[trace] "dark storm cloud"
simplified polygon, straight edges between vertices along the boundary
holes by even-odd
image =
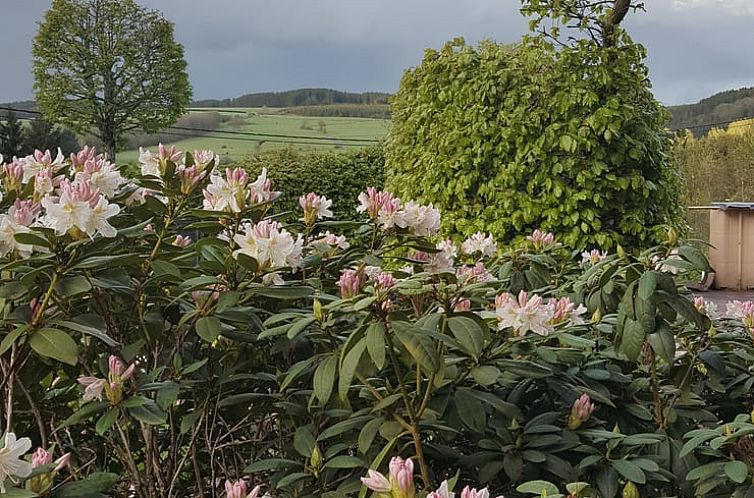
[[[426,47],[440,47],[444,41],[460,35],[474,42],[486,37],[502,42],[514,42],[526,31],[526,22],[518,13],[518,0],[140,0],[143,5],[159,9],[176,24],[176,37],[184,44],[195,98],[221,98],[251,92],[313,86],[359,91],[366,90],[395,91],[404,68],[418,64]],[[635,38],[647,46],[654,91],[666,104],[693,101],[712,93],[734,87],[754,85],[754,59],[748,55],[754,41],[754,0],[649,0],[649,13],[633,17],[627,26]],[[41,0],[0,0],[0,41],[1,101],[31,98],[32,92],[30,49],[36,26],[50,2]]]

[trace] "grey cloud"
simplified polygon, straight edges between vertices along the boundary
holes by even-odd
[[[369,90],[395,91],[404,69],[420,62],[425,47],[437,47],[457,35],[474,42],[487,37],[505,43],[516,41],[526,30],[526,21],[518,14],[519,0],[140,0],[143,5],[160,10],[176,24],[176,36],[185,47],[196,98],[222,98],[254,91],[279,90],[308,86],[322,86],[354,91]],[[754,39],[753,17],[747,14],[751,0],[651,0],[648,13],[633,16],[627,25],[634,38],[647,46],[652,80],[657,97],[669,104],[691,101],[731,87],[754,85],[754,61],[747,55]],[[0,101],[31,98],[30,49],[36,26],[50,2],[39,0],[0,0],[0,44],[11,49],[0,52],[0,69],[3,73]]]

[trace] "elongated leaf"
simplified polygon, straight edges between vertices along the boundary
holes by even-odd
[[[198,320],[195,327],[198,335],[204,340],[208,342],[213,342],[221,334],[221,322],[217,317],[211,316],[203,317]]]
[[[611,462],[613,468],[626,479],[638,484],[646,484],[646,476],[641,468],[629,460],[616,460]]]
[[[484,332],[476,321],[470,318],[463,316],[454,316],[448,319],[448,327],[453,335],[463,347],[465,352],[476,358],[481,352],[484,345]]]
[[[637,321],[628,319],[626,322],[620,349],[631,361],[636,361],[640,355],[642,346],[645,338],[645,331],[641,324]]]
[[[57,329],[45,328],[32,333],[29,339],[29,343],[33,350],[42,356],[55,359],[73,366],[77,363],[78,348],[76,342],[66,333]]]
[[[397,322],[390,322],[395,335],[403,345],[409,353],[417,362],[425,372],[429,374],[437,372],[439,368],[440,359],[433,341],[424,335],[421,329],[405,322]]]
[[[385,325],[381,322],[377,322],[369,325],[366,332],[367,350],[376,367],[380,370],[384,368],[386,356],[385,343]]]
[[[366,339],[362,339],[353,345],[344,358],[340,365],[339,372],[339,382],[338,386],[339,396],[341,399],[345,400],[357,367],[363,353],[366,348]]]
[[[334,356],[329,356],[322,361],[318,366],[313,377],[313,388],[315,396],[319,399],[320,403],[324,405],[329,401],[334,387],[338,366],[338,358]]]

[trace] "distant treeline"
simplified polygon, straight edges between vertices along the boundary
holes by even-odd
[[[248,94],[240,97],[218,100],[211,99],[207,100],[195,101],[192,105],[198,107],[292,107],[339,104],[387,104],[391,94],[375,92],[355,93],[345,92],[328,89],[300,89],[282,92],[271,92]]]
[[[20,119],[30,119],[35,117],[35,115],[31,113],[19,112],[22,111],[35,111],[36,106],[34,101],[19,101],[17,102],[0,103],[0,107],[7,107],[20,110],[16,112],[16,117]],[[0,109],[0,119],[6,118],[8,111],[4,109]]]
[[[390,108],[388,104],[333,104],[331,105],[301,106],[286,109],[287,113],[304,116],[325,117],[355,117],[360,118],[391,119]]]
[[[722,92],[702,100],[695,104],[675,106],[669,108],[672,114],[672,118],[669,125],[673,129],[690,128],[694,135],[699,136],[705,134],[711,127],[703,126],[712,123],[717,123],[742,119],[748,117],[754,116],[754,87]]]

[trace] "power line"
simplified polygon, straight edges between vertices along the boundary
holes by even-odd
[[[743,121],[747,120],[754,119],[754,116],[746,116],[726,121],[722,121],[704,124],[688,126],[684,126],[677,128],[673,128],[672,131],[691,130],[695,129],[708,128],[716,128],[722,125],[731,125],[727,128],[742,126],[749,126],[754,123],[739,123],[739,121]]]
[[[268,133],[261,133],[199,128],[176,126],[171,126],[164,130],[157,133],[180,135],[180,134],[167,131],[173,129],[183,131],[189,131],[205,133],[216,133],[227,135],[227,137],[209,137],[212,138],[230,138],[234,136],[253,137],[258,139],[250,140],[258,142],[263,141],[270,142],[315,145],[336,142],[352,142],[351,146],[358,146],[370,144],[376,144],[380,142],[374,139],[362,138],[317,137],[298,135],[291,135]],[[0,110],[4,110],[39,115],[43,114],[37,111],[20,109],[4,106],[0,106]],[[277,140],[272,140],[272,138],[278,138],[295,139],[283,141]],[[308,142],[299,142],[295,140],[305,140]],[[187,135],[195,137],[199,135]]]

